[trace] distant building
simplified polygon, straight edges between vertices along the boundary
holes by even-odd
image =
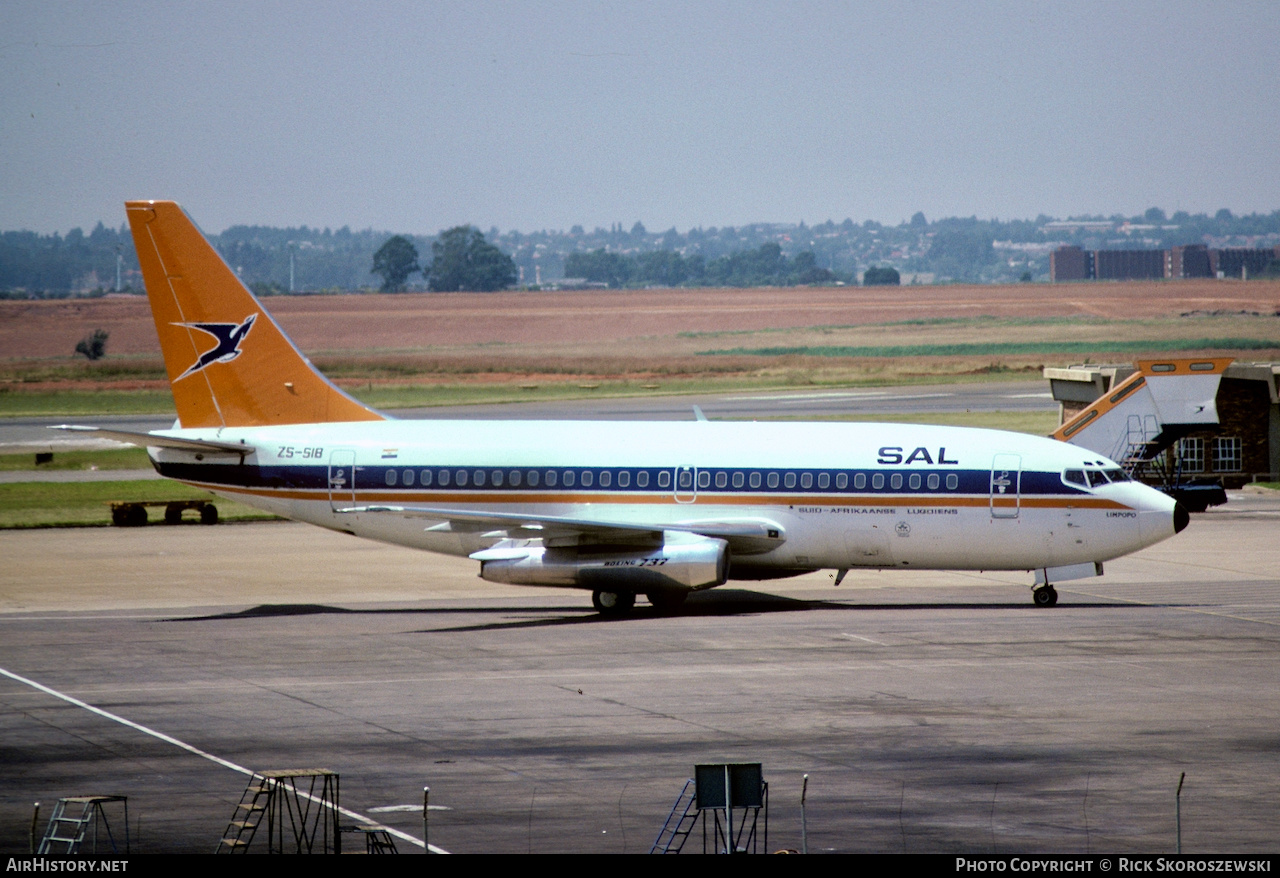
[[[1163,250],[1099,250],[1094,252],[1094,277],[1099,280],[1157,279],[1165,277],[1165,259]]]
[[[1078,246],[1063,246],[1053,251],[1050,255],[1050,273],[1052,282],[1094,279],[1094,272],[1093,251],[1086,251]]]
[[[1243,248],[1232,248],[1209,251],[1211,277],[1245,278],[1262,274],[1272,259],[1280,259],[1280,246],[1273,248],[1247,249]]]
[[[1208,248],[1204,245],[1188,245],[1175,247],[1165,253],[1165,278],[1198,278],[1213,277]]]
[[[1204,278],[1247,278],[1262,275],[1273,260],[1280,260],[1280,247],[1251,249],[1243,248],[1211,249],[1204,245],[1185,245],[1166,250],[1100,250],[1088,251],[1074,245],[1058,247],[1050,255],[1050,281]]]

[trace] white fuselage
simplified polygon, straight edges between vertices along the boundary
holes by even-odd
[[[257,449],[241,461],[237,456],[152,448],[159,472],[280,515],[378,540],[449,554],[470,555],[509,537],[502,525],[350,511],[373,507],[440,508],[654,526],[746,521],[776,525],[781,539],[733,555],[734,568],[793,570],[850,567],[1026,570],[1105,561],[1174,535],[1174,501],[1131,480],[1079,485],[1065,480],[1067,470],[1116,471],[1117,465],[1086,450],[1048,439],[1001,431],[898,424],[684,422],[392,421],[164,431],[168,435],[246,444]]]

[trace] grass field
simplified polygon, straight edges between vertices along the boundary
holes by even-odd
[[[81,451],[60,451],[53,455],[53,460],[44,464],[35,464],[33,453],[13,454],[0,454],[0,472],[33,471],[139,470],[152,468],[145,449],[139,448],[120,449]]]
[[[105,526],[111,523],[110,501],[156,501],[212,499],[211,493],[175,482],[146,480],[142,481],[54,483],[36,482],[0,484],[0,528],[88,526]],[[216,502],[221,520],[265,520],[275,517],[268,514],[219,497]],[[153,508],[149,513],[153,522],[161,519],[161,511]]]

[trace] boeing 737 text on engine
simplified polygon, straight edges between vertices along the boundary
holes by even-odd
[[[676,606],[690,593],[734,580],[764,580],[832,568],[838,582],[852,568],[1035,570],[1034,602],[1055,604],[1054,581],[1100,574],[1103,562],[1161,541],[1186,527],[1187,512],[1163,494],[1129,479],[1116,463],[1064,442],[1001,431],[894,424],[708,422],[418,421],[393,419],[351,398],[313,368],[175,202],[137,201],[125,204],[179,417],[174,428],[145,434],[67,426],[147,447],[158,473],[274,513],[354,535],[476,559],[481,578],[496,582],[587,589],[601,613],[625,613],[640,593],[660,609]]]

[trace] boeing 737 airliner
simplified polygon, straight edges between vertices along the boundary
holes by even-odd
[[[1072,444],[1010,432],[897,424],[686,422],[397,421],[369,408],[328,382],[302,355],[175,202],[133,201],[126,207],[178,413],[175,428],[143,434],[71,426],[147,447],[158,473],[281,515],[368,538],[473,558],[486,581],[589,589],[601,613],[626,613],[641,593],[658,608],[676,607],[689,593],[737,580],[782,578],[820,569],[837,570],[836,584],[852,568],[1035,570],[1034,602],[1045,606],[1057,602],[1053,582],[1100,574],[1103,563],[1181,532],[1189,520],[1185,510],[1163,494],[1127,478],[1118,464]]]

